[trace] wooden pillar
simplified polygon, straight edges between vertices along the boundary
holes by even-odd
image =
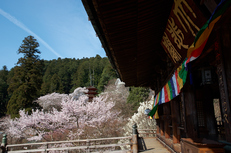
[[[211,86],[204,86],[203,89],[203,109],[205,116],[206,129],[208,132],[208,136],[209,134],[212,139],[211,135],[212,136],[216,136],[217,133],[216,122],[214,110],[213,101],[213,97],[211,89]]]
[[[217,73],[218,77],[220,94],[221,100],[222,114],[222,118],[224,122],[226,140],[231,143],[231,107],[230,101],[231,97],[231,60],[230,62],[231,54],[231,29],[230,25],[231,25],[230,17],[227,17],[227,20],[224,21],[222,27],[219,32],[220,35],[219,44],[217,52]],[[229,12],[231,12],[230,10],[229,8]]]
[[[170,117],[170,103],[169,102],[164,104],[163,105],[164,120],[165,132],[165,134],[164,132],[165,138],[170,138],[170,129],[169,125]]]
[[[170,138],[170,133],[169,122],[167,118],[164,122],[165,129],[166,129],[164,134],[165,136],[165,138]]]
[[[179,106],[179,97],[177,97],[170,102],[171,106],[171,116],[172,122],[173,138],[173,143],[179,143],[180,141],[180,132],[177,131],[179,131],[178,127],[180,123],[180,116],[179,111],[180,113]]]
[[[8,135],[4,134],[2,139],[2,143],[0,147],[2,151],[2,153],[5,153],[7,150],[7,136]]]
[[[164,131],[163,120],[161,120],[160,123],[160,133],[162,137],[164,135]]]
[[[132,127],[132,144],[133,142],[132,148],[132,152],[134,153],[138,153],[138,135],[137,126],[135,123]]]
[[[164,134],[164,122],[163,124],[164,120],[163,109],[163,105],[159,105],[158,111],[159,117],[159,121],[158,119],[159,125],[160,130],[159,128],[159,130],[162,137]]]
[[[156,121],[156,125],[157,131],[156,129],[156,134],[159,134],[160,132],[160,122],[158,118]]]
[[[185,124],[186,132],[186,136],[190,138],[197,138],[198,136],[198,125],[197,120],[196,107],[195,98],[193,90],[190,85],[188,80],[188,82],[186,82],[183,90],[184,98],[185,109],[185,118],[186,126]]]

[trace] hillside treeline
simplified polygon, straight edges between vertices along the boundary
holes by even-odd
[[[98,92],[102,92],[104,88],[104,85],[106,85],[109,79],[116,78],[116,73],[112,68],[108,60],[106,57],[102,58],[98,55],[94,56],[96,57],[77,59],[74,58],[72,59],[67,58],[63,59],[60,58],[49,61],[44,61],[43,80],[40,93],[43,95],[54,92],[67,94],[72,92],[78,87],[86,87],[91,85],[95,86],[98,90]]]
[[[77,59],[73,58],[73,59],[68,58],[62,59],[61,58],[50,60],[44,60],[44,67],[42,73],[42,82],[41,89],[38,91],[40,96],[55,92],[68,94],[73,92],[77,87],[81,87],[90,86],[90,80],[92,85],[98,88],[98,92],[102,92],[104,90],[104,86],[108,83],[109,79],[116,78],[116,72],[112,68],[107,57],[102,58],[98,55],[94,56],[96,57]],[[5,65],[0,71],[0,117],[7,113],[7,104],[11,97],[14,91],[9,91],[9,86],[12,85],[12,80],[14,76],[14,71],[18,66],[12,68],[9,72],[7,68]]]

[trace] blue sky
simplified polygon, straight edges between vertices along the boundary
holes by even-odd
[[[88,17],[81,1],[82,0],[0,0],[0,70],[5,64],[9,70],[15,66],[21,55],[16,53],[22,43],[22,40],[29,35],[33,35],[40,45],[39,50],[41,51],[40,58],[46,60],[57,59],[58,57],[65,58],[74,58],[93,57],[97,54],[104,58],[106,55],[96,34],[92,26],[90,21],[88,21]]]

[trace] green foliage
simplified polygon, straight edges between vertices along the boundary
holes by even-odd
[[[7,81],[8,71],[6,65],[5,67],[4,65],[2,70],[0,70],[0,117],[4,116],[6,113],[6,109],[7,103],[9,99],[9,96],[7,90],[8,86]]]
[[[98,92],[102,92],[104,89],[104,88],[108,83],[108,81],[112,79],[117,77],[116,71],[112,68],[111,64],[108,62],[106,66],[104,67],[103,72],[100,79],[97,89],[98,89]]]
[[[60,77],[56,74],[54,74],[51,79],[50,90],[51,91],[53,91],[59,93],[63,93],[64,92],[64,88],[61,81]]]
[[[81,87],[93,85],[93,86],[97,87],[100,82],[102,75],[103,71],[107,66],[108,68],[109,63],[107,58],[102,58],[98,55],[95,57],[79,59],[68,59],[68,58],[49,61],[45,61],[45,67],[44,71],[43,82],[41,90],[41,95],[44,95],[48,93],[56,92],[63,93],[67,94],[74,91],[77,87]],[[114,79],[115,75],[114,74],[113,77],[109,77]],[[106,83],[108,80],[107,78]],[[112,69],[111,66],[110,69]],[[115,70],[110,70],[113,71]],[[90,78],[91,75],[91,80]]]
[[[127,103],[128,103],[132,104],[132,108],[131,108],[134,112],[135,113],[140,105],[140,102],[142,102],[146,101],[149,95],[149,88],[141,87],[131,87],[130,90],[129,95],[127,99]]]
[[[89,73],[90,65],[89,67],[89,62],[88,60],[83,62],[79,65],[79,66],[75,74],[76,77],[75,78],[72,82],[73,82],[74,88],[88,86],[90,85],[89,77]]]
[[[27,36],[23,41],[23,42],[18,51],[18,54],[23,54],[23,57],[19,58],[18,62],[16,63],[19,65],[14,68],[14,74],[10,81],[10,86],[9,84],[8,92],[12,95],[8,103],[7,108],[7,113],[11,115],[13,117],[17,117],[18,115],[18,111],[23,108],[29,111],[36,106],[33,104],[33,100],[35,100],[38,96],[39,98],[39,92],[41,88],[42,80],[42,72],[44,65],[44,61],[39,59],[39,55],[36,55],[42,53],[36,48],[40,46],[39,45],[35,38],[32,36]]]

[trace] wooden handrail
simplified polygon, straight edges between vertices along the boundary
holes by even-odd
[[[154,137],[156,136],[156,131],[158,130],[154,129],[138,129],[138,133],[140,137],[143,136],[149,137],[151,134],[152,136],[150,137],[155,136]],[[141,131],[143,132],[140,132]]]
[[[27,149],[23,150],[7,151],[10,153],[14,153],[37,152],[46,152],[54,150],[65,150],[82,149],[86,149],[89,153],[90,149],[105,148],[107,148],[121,146],[130,146],[130,149],[132,150],[125,150],[127,151],[131,151],[134,153],[138,153],[138,144],[137,137],[138,139],[137,127],[135,123],[132,127],[133,128],[132,132],[132,136],[128,137],[114,137],[108,138],[88,139],[81,140],[61,141],[45,142],[31,143],[17,144],[7,145],[7,140],[6,135],[3,135],[2,143],[2,147],[1,148],[4,152],[8,150],[10,149],[8,148],[18,147],[29,146],[31,147],[40,145],[46,147],[43,149]],[[70,143],[76,143],[80,142],[86,143],[85,146],[78,146],[66,147],[52,148],[52,146],[51,145],[49,149],[49,144],[53,144]],[[121,140],[123,139],[127,139],[130,141],[127,143],[118,144],[120,143],[112,144],[110,144],[110,142],[107,144],[102,144],[96,145],[96,143],[97,142],[108,140]],[[142,130],[146,131],[144,130],[154,131],[153,135],[155,132],[155,130],[149,129],[142,129]],[[124,152],[124,150],[122,150],[112,151],[115,152],[121,151],[119,152]],[[91,144],[91,142],[95,142],[95,143]]]
[[[156,131],[156,129],[136,129],[139,131]]]
[[[145,132],[141,133],[139,131],[139,134],[157,134],[155,133],[149,133]]]
[[[91,139],[78,140],[64,141],[58,141],[46,142],[30,143],[19,144],[7,145],[7,148],[12,147],[26,146],[39,145],[44,145],[53,144],[68,143],[83,142],[89,142],[96,141],[111,140],[116,140],[127,139],[131,139],[131,137],[110,137],[112,138],[107,138]]]
[[[54,148],[42,149],[38,149],[22,150],[12,151],[8,151],[8,153],[22,153],[26,152],[24,153],[29,152],[43,152],[48,151],[63,150],[67,150],[82,149],[89,149],[104,148],[113,147],[120,146],[131,145],[134,143],[124,143],[122,144],[113,144],[101,145],[85,146],[70,147]]]
[[[58,141],[48,142],[30,143],[20,144],[8,145],[6,146],[7,150],[10,148],[17,147],[27,146],[40,145],[56,144],[65,143],[85,142],[87,143],[88,142],[102,141],[107,140],[117,140],[128,139],[130,141],[129,143],[115,144],[96,145],[87,145],[83,146],[67,147],[54,148],[38,149],[19,150],[15,151],[9,151],[7,152],[10,153],[18,153],[35,152],[43,152],[55,150],[66,150],[83,149],[89,149],[106,148],[119,146],[134,145],[131,142],[132,137],[110,137],[112,138],[108,138],[90,139],[79,140],[63,141]]]

